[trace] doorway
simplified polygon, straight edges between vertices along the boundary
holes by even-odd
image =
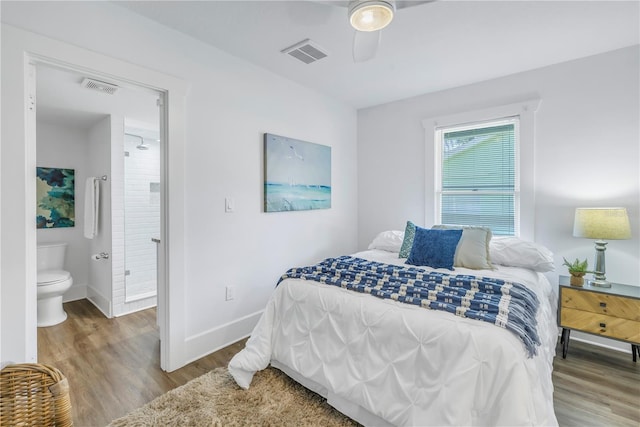
[[[161,368],[170,372],[184,366],[187,360],[186,338],[185,287],[185,170],[186,101],[189,84],[180,78],[80,47],[8,26],[2,30],[11,48],[3,49],[2,65],[3,79],[12,82],[11,90],[3,91],[2,130],[3,137],[1,174],[4,194],[13,205],[13,209],[3,209],[2,216],[3,250],[2,255],[2,325],[2,355],[5,360],[37,361],[36,266],[37,243],[35,222],[36,202],[36,118],[35,109],[36,87],[36,64],[44,64],[77,71],[102,80],[112,79],[125,85],[131,84],[160,92],[161,138],[165,143],[163,150],[161,190],[163,194],[162,210],[165,220],[159,245],[158,316],[160,340]]]
[[[65,302],[81,299],[88,299],[107,317],[123,316],[137,311],[165,303],[162,298],[156,298],[158,287],[164,287],[163,275],[158,273],[166,268],[165,257],[159,244],[166,228],[166,217],[162,210],[165,188],[160,177],[164,174],[165,145],[161,143],[164,134],[166,113],[162,101],[164,94],[157,90],[46,61],[34,61],[32,66],[35,77],[36,104],[35,131],[37,165],[74,170],[75,177],[75,227],[41,230],[37,229],[37,244],[60,240],[68,244],[65,266],[74,278],[74,283],[64,297]],[[152,154],[153,174],[147,177],[146,193],[147,205],[153,208],[155,223],[152,233],[154,241],[149,238],[146,252],[152,254],[137,264],[145,267],[145,284],[144,293],[126,290],[127,254],[129,254],[129,269],[135,263],[136,247],[129,245],[136,240],[140,226],[127,229],[126,187],[127,183],[126,160],[128,133],[144,134],[143,141],[138,142]],[[99,208],[97,232],[93,237],[86,237],[85,186],[92,178],[99,182]],[[165,307],[158,306],[157,323],[160,327],[160,349],[162,345]],[[135,217],[134,209],[129,205],[129,218]]]

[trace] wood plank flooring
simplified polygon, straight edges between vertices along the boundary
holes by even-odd
[[[46,328],[38,328],[38,362],[53,365],[62,371],[69,379],[73,418],[76,426],[105,426],[114,419],[123,416],[168,391],[181,385],[217,367],[226,366],[231,357],[244,347],[244,340],[199,360],[171,373],[163,372],[159,366],[159,337],[156,325],[156,309],[149,309],[109,320],[86,299],[63,304],[69,318],[61,324]]]
[[[70,319],[60,325],[38,329],[38,354],[40,362],[54,365],[66,375],[70,382],[74,421],[77,426],[103,426],[152,400],[156,397],[217,367],[226,366],[231,357],[243,348],[245,340],[240,341],[171,373],[163,372],[159,367],[159,343],[155,308],[113,319],[106,319],[87,299],[64,304]],[[558,355],[554,362],[554,403],[560,426],[640,426],[640,362],[633,363],[630,355],[572,341],[566,361]],[[562,354],[558,347],[557,354]]]
[[[557,346],[553,372],[554,394],[554,407],[558,421],[561,426],[619,426],[640,427],[640,362],[632,362],[632,355],[571,340],[567,356],[563,361],[561,346]]]

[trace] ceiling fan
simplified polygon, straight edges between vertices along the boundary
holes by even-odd
[[[348,8],[348,16],[350,24],[355,29],[353,43],[353,58],[355,62],[363,62],[372,59],[376,54],[381,38],[381,30],[392,22],[396,10],[431,2],[435,0],[351,0],[347,2],[331,2],[334,4]]]

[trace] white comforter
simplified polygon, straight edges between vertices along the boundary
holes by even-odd
[[[535,291],[541,303],[537,316],[539,334],[542,342],[536,357],[528,359],[523,343],[511,332],[488,323],[458,317],[446,312],[434,311],[314,282],[291,279],[284,280],[276,289],[244,349],[231,360],[228,369],[241,387],[248,388],[254,373],[265,368],[273,361],[325,388],[330,393],[361,407],[391,424],[407,426],[438,425],[557,425],[553,407],[551,372],[557,334],[554,294],[547,279],[541,274],[525,269],[498,266],[494,271],[457,268],[455,273],[501,277],[522,283]],[[354,256],[392,264],[402,264],[396,253],[374,250],[359,253]]]

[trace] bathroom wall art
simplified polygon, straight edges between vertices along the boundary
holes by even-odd
[[[264,133],[264,212],[294,211],[331,208],[331,147],[272,134]]]
[[[74,169],[68,169],[45,167],[37,167],[36,191],[37,195],[37,228],[47,228],[74,227],[75,223],[75,173]]]

